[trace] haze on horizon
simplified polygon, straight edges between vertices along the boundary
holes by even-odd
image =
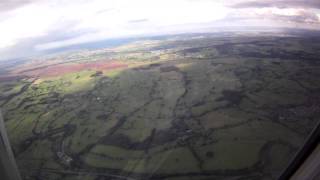
[[[195,0],[93,0],[2,0],[0,3],[0,60],[42,54],[49,50],[115,38],[121,38],[143,36],[171,34],[194,32],[201,32],[223,27],[257,27],[280,28],[296,28],[320,30],[320,0],[314,0]]]

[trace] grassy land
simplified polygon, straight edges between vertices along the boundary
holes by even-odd
[[[208,34],[206,38],[141,41],[111,49],[107,52],[96,53],[91,59],[104,58],[116,58],[123,63],[129,64],[127,68],[111,69],[99,72],[90,69],[53,77],[26,78],[18,80],[0,82],[0,101],[12,145],[25,178],[66,179],[74,179],[76,175],[69,172],[85,172],[79,176],[83,179],[94,179],[98,174],[124,176],[149,179],[188,179],[239,177],[245,178],[251,176],[262,178],[274,178],[281,171],[308,134],[320,117],[319,96],[320,83],[319,79],[320,65],[316,60],[319,55],[313,49],[320,48],[320,44],[312,43],[307,39],[260,37],[212,37]],[[75,63],[81,63],[85,57],[80,60]],[[67,169],[69,174],[64,174]]]

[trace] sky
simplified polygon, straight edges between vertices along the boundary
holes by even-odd
[[[320,30],[320,0],[0,0],[0,60],[41,54],[49,50],[98,41],[119,38],[194,32],[199,32],[218,29],[222,27],[241,27],[248,28],[252,27],[291,28],[300,28]]]

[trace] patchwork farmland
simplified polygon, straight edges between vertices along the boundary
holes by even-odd
[[[0,74],[0,105],[19,168],[25,179],[129,179],[168,179],[172,180],[187,179],[224,179],[228,178],[259,179],[275,179],[293,156],[320,118],[320,44],[314,38],[271,35],[247,36],[232,34],[228,36],[220,36],[209,34],[170,36],[157,40],[142,40],[111,48],[66,54],[36,59],[6,69],[5,73]]]

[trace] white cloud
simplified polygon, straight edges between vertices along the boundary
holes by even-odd
[[[223,18],[227,12],[226,8],[218,4],[211,1],[203,2],[199,3],[195,1],[179,0],[164,0],[160,1],[152,0],[137,0],[133,1],[127,0],[116,0],[118,1],[109,0],[74,1],[61,0],[59,1],[49,1],[27,5],[10,12],[10,17],[0,23],[1,32],[0,37],[1,41],[0,48],[11,46],[23,39],[46,35],[51,31],[59,28],[61,24],[69,22],[77,22],[76,25],[63,30],[69,32],[94,32],[98,34],[94,37],[86,34],[85,37],[78,37],[80,43],[91,36],[93,39],[98,38],[103,38],[116,37],[146,33],[149,28],[145,25],[137,26],[132,27],[129,22],[138,19],[149,19],[147,24],[150,28],[150,32],[154,31],[158,28],[175,25],[183,24],[208,22]],[[69,44],[69,40],[64,41]]]
[[[284,8],[276,6],[271,6],[263,4],[252,3],[239,5],[247,8],[234,7],[231,5],[241,2],[248,2],[248,0],[230,0],[226,1],[218,0],[89,0],[48,0],[44,1],[36,0],[26,0],[23,7],[17,5],[16,9],[0,13],[0,50],[3,49],[13,48],[20,43],[30,40],[36,41],[37,38],[41,38],[42,42],[32,43],[38,51],[95,41],[111,38],[145,35],[161,34],[177,32],[188,32],[192,30],[197,30],[210,25],[251,26],[267,25],[272,26],[285,26],[291,23],[307,23],[309,28],[312,26],[318,28],[315,24],[319,16],[319,11],[312,9],[304,9],[305,7],[288,6]],[[66,38],[63,34],[71,35]],[[61,37],[55,36],[57,32]]]

